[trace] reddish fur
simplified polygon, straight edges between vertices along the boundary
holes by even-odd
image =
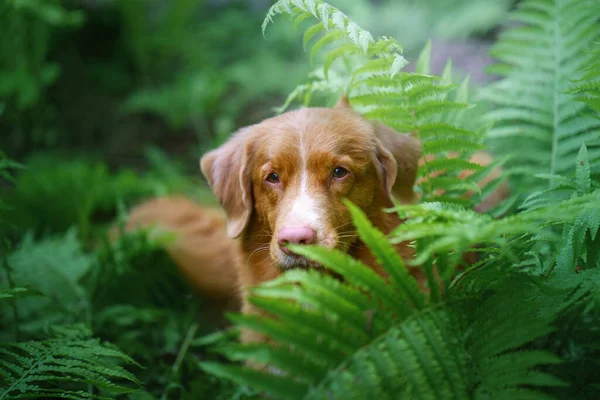
[[[420,153],[420,145],[408,135],[402,135],[383,125],[365,120],[357,114],[342,100],[335,109],[307,108],[283,114],[241,130],[225,144],[202,157],[201,168],[227,215],[227,220],[216,211],[200,207],[188,200],[174,197],[154,200],[140,205],[132,212],[129,228],[155,222],[175,231],[179,238],[168,250],[187,278],[202,292],[220,301],[241,299],[243,313],[258,312],[245,300],[248,289],[282,274],[282,254],[277,244],[277,232],[285,223],[291,205],[298,196],[302,164],[299,139],[302,133],[303,146],[307,146],[307,170],[310,175],[309,193],[313,196],[324,216],[319,222],[318,244],[347,251],[380,274],[385,275],[364,245],[353,236],[345,236],[351,227],[351,218],[341,199],[347,198],[362,209],[377,228],[387,233],[401,222],[395,214],[385,213],[382,208],[392,206],[392,196],[406,203],[415,200],[413,190]],[[342,164],[352,172],[345,179],[331,180],[331,170]],[[404,243],[396,246],[398,253],[407,260],[413,256],[412,248]],[[282,176],[282,183],[270,184],[264,179],[272,169]],[[264,337],[246,330],[242,335],[242,341],[261,341]],[[413,271],[423,284],[420,268]]]

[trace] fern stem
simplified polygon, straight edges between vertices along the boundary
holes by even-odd
[[[557,0],[554,10],[554,47],[554,53],[553,51],[554,60],[553,99],[553,131],[551,157],[551,164],[550,173],[553,177],[557,172],[558,144],[559,107],[559,86],[558,88],[560,76],[559,70],[560,68],[560,56],[559,41],[560,23],[559,19],[561,18],[558,11],[560,0]],[[550,188],[553,188],[555,184],[555,178],[552,177],[549,181]]]
[[[35,363],[34,363],[26,370],[21,371],[21,375],[6,389],[2,388],[3,392],[0,395],[0,400],[10,399],[9,395],[14,391],[19,389],[23,387],[27,381],[28,377],[30,377],[33,373],[39,369],[45,360],[45,356],[47,355],[47,351],[43,351],[42,353],[36,355],[38,358]]]
[[[422,141],[420,133],[420,129],[415,110],[411,110],[411,114],[415,128],[414,133],[414,137],[422,143]],[[429,201],[428,195],[429,197],[433,191],[433,188],[430,179],[426,179],[425,184],[427,188],[427,191],[423,190],[421,201]],[[419,169],[425,171],[422,175],[421,173],[420,176],[428,176],[428,166],[427,157],[423,156],[421,158],[422,164]],[[407,101],[409,107],[412,108],[410,101],[410,97],[408,96],[406,101]]]
[[[437,303],[441,301],[441,295],[440,288],[434,273],[434,258],[430,258],[424,263],[422,267],[425,273],[427,280],[428,285],[430,292],[430,302]],[[427,247],[427,243],[423,243],[423,240],[419,240],[417,243],[417,248],[419,252],[423,248]]]
[[[190,346],[193,339],[198,328],[198,324],[196,322],[190,326],[178,353],[175,361],[172,368],[174,373],[177,373]]]

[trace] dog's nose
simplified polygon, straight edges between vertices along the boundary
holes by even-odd
[[[306,245],[310,244],[314,244],[316,239],[316,234],[315,230],[308,226],[300,226],[296,227],[285,227],[281,229],[278,234],[278,241],[279,245],[283,251],[287,254],[293,254],[289,249],[285,247],[288,244],[302,244]]]

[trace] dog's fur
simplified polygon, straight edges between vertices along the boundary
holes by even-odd
[[[314,244],[346,251],[385,277],[384,272],[354,232],[349,212],[342,202],[345,197],[363,210],[375,227],[387,233],[401,222],[394,213],[387,213],[382,210],[393,205],[393,197],[404,203],[415,202],[414,186],[421,151],[420,144],[408,134],[401,134],[382,124],[365,120],[342,99],[335,108],[304,108],[277,116],[238,131],[222,146],[204,155],[201,161],[201,169],[226,214],[200,207],[189,200],[174,197],[152,200],[137,207],[131,214],[128,227],[157,223],[176,232],[179,238],[168,250],[191,283],[205,295],[222,302],[241,302],[242,313],[258,312],[246,300],[249,288],[274,278],[289,268],[320,268],[304,258],[288,253],[279,243],[279,235],[283,228],[301,226],[314,229]],[[413,256],[413,250],[405,243],[400,243],[395,249],[405,260]],[[241,334],[244,342],[264,340],[261,336],[248,330]],[[334,176],[333,172],[338,166],[348,173],[340,177]],[[424,281],[419,268],[412,271],[420,282]],[[278,179],[272,179],[272,173],[278,173]]]

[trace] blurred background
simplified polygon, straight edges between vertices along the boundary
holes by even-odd
[[[268,28],[265,41],[259,28],[271,0],[3,0],[0,6],[1,45],[0,90],[0,114],[1,146],[10,156],[21,161],[41,152],[60,152],[75,156],[98,157],[110,167],[148,168],[147,152],[153,147],[184,162],[189,171],[197,172],[197,159],[202,152],[220,143],[236,128],[274,114],[272,108],[280,105],[290,91],[306,80],[311,66],[302,49],[301,37],[290,23],[277,23]],[[453,58],[455,70],[471,73],[475,84],[488,80],[482,68],[489,63],[487,51],[514,0],[371,0],[331,1],[372,34],[395,36],[404,47],[407,59],[413,61],[428,39],[433,40],[432,73],[440,73],[448,56]]]

